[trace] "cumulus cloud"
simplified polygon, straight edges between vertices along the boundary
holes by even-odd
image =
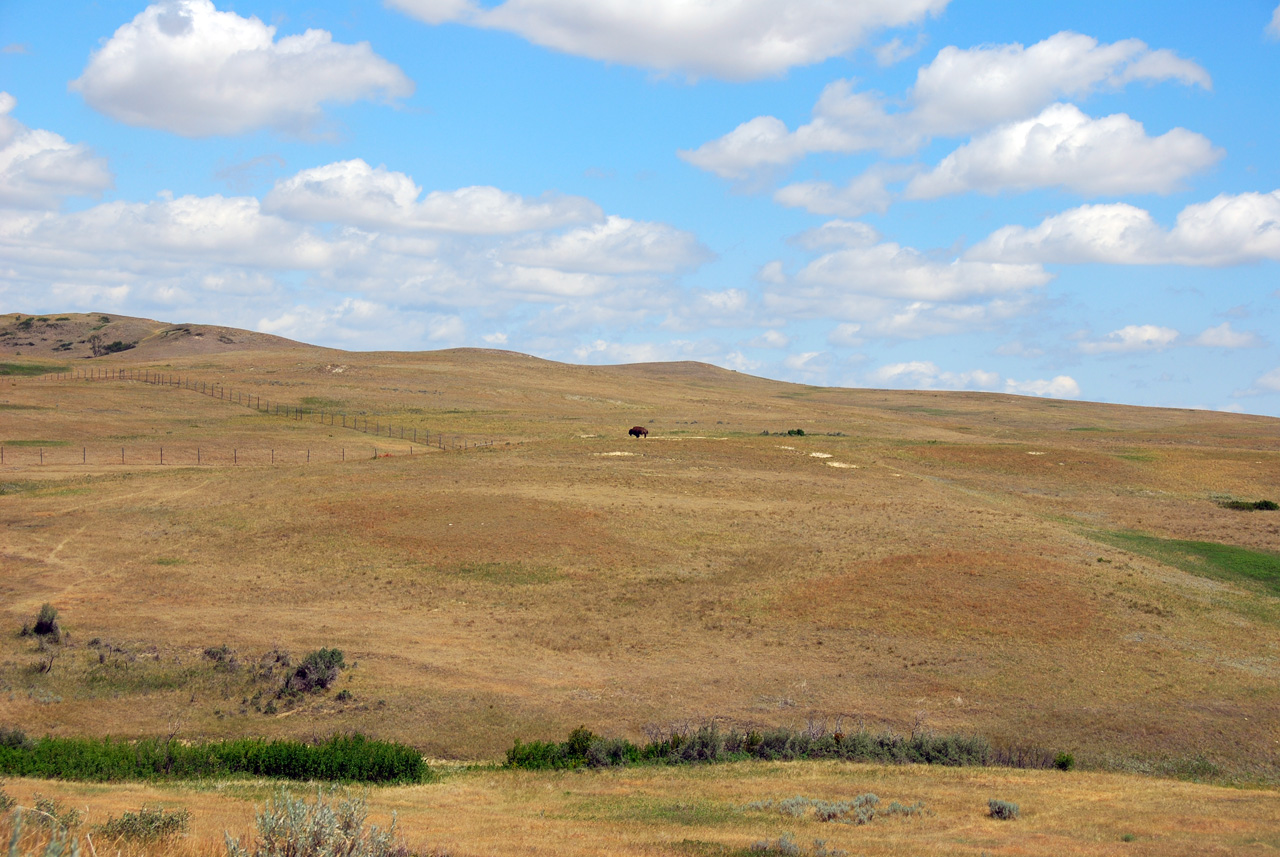
[[[895,388],[1000,391],[1012,394],[1060,398],[1077,398],[1081,392],[1078,383],[1068,376],[1060,375],[1048,380],[1019,381],[1012,379],[1002,379],[999,373],[982,370],[959,372],[944,371],[931,361],[912,361],[882,366],[867,375],[869,383]]]
[[[375,54],[367,42],[351,45],[335,43],[327,30],[309,29],[304,34],[275,39],[275,29],[254,17],[244,18],[233,12],[218,12],[211,0],[165,0],[147,7],[93,53],[82,75],[70,84],[92,107],[126,124],[164,129],[188,137],[236,134],[265,126],[296,134],[313,130],[321,118],[321,105],[328,102],[348,103],[362,99],[390,100],[412,94],[414,85],[398,67]]]
[[[1082,98],[1097,90],[1117,89],[1135,81],[1172,81],[1209,88],[1212,80],[1203,68],[1166,50],[1153,50],[1136,38],[1104,45],[1081,33],[1061,32],[1027,48],[1020,44],[987,45],[966,49],[944,47],[930,64],[919,70],[915,84],[906,97],[907,108],[891,113],[887,100],[875,93],[855,91],[850,80],[835,81],[825,88],[814,107],[812,121],[791,131],[781,120],[771,116],[755,117],[718,139],[678,154],[689,163],[727,178],[742,178],[761,168],[782,166],[814,152],[850,153],[871,150],[900,155],[914,150],[935,136],[959,136],[1026,117],[1063,98]]]
[[[1005,190],[1027,190],[1040,187],[1061,187],[1088,195],[1155,192],[1168,193],[1179,188],[1185,177],[1213,165],[1224,153],[1203,136],[1178,127],[1158,137],[1148,137],[1142,124],[1121,113],[1093,120],[1072,104],[1051,104],[1036,117],[1004,125],[951,152],[933,171],[916,177],[906,186],[906,198],[927,199],[974,190],[990,194]]]
[[[810,250],[816,250],[831,246],[851,248],[869,247],[879,242],[881,236],[874,227],[862,222],[836,219],[791,238],[791,242]]]
[[[112,187],[113,180],[105,159],[95,156],[87,146],[70,144],[61,136],[50,131],[29,128],[10,115],[17,103],[15,98],[7,92],[0,92],[0,206],[17,208],[40,209],[56,209],[65,197],[97,194]]]
[[[1280,393],[1280,366],[1266,373],[1258,378],[1254,384],[1254,390],[1259,392]]]
[[[451,191],[433,191],[421,200],[422,190],[408,175],[381,167],[373,168],[360,158],[308,169],[277,183],[263,201],[264,209],[297,220],[342,223],[375,229],[420,230],[479,235],[521,232],[601,220],[604,214],[596,204],[585,198],[548,194],[533,200],[491,186],[469,187]]]
[[[695,267],[709,260],[713,254],[692,234],[661,223],[636,221],[611,215],[604,222],[571,230],[565,233],[511,243],[501,254],[504,260],[524,265],[587,273],[609,274],[671,272]]]
[[[1201,266],[1227,266],[1267,260],[1280,260],[1280,190],[1267,193],[1222,194],[1209,201],[1189,205],[1178,214],[1174,228],[1166,230],[1157,224],[1148,211],[1123,203],[1082,206],[1050,217],[1035,227],[1005,226],[966,252],[967,259],[1016,263],[1044,263],[1175,264]]]
[[[515,33],[533,43],[570,54],[695,77],[706,76],[739,81],[782,75],[788,68],[813,64],[851,51],[876,30],[919,23],[928,15],[941,12],[950,0],[863,0],[854,4],[821,0],[704,0],[695,4],[679,0],[650,0],[644,4],[623,0],[510,0],[486,7],[473,0],[389,0],[390,5],[430,24],[452,22]]]
[[[823,255],[806,265],[794,279],[799,287],[837,288],[852,293],[882,297],[932,301],[954,301],[980,296],[1020,291],[1047,283],[1052,278],[1038,265],[973,262],[958,260],[947,262],[933,260],[913,248],[888,242],[866,247],[847,248]]]
[[[1232,349],[1257,347],[1262,344],[1261,339],[1255,333],[1233,330],[1229,321],[1221,324],[1206,329],[1193,340],[1193,344],[1205,347]]]
[[[1153,325],[1129,325],[1106,334],[1101,340],[1083,341],[1077,346],[1085,354],[1121,354],[1145,351],[1156,351],[1163,350],[1174,344],[1181,334],[1175,329]]]
[[[836,215],[844,217],[857,217],[870,212],[882,213],[890,207],[893,197],[887,186],[887,181],[890,177],[885,170],[872,169],[853,179],[845,187],[837,187],[827,182],[817,181],[794,183],[775,191],[774,200],[784,206],[802,208],[812,213],[823,215]]]
[[[747,342],[751,347],[762,348],[787,348],[791,343],[791,339],[780,331],[771,329]]]

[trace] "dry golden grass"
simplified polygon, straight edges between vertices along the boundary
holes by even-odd
[[[337,452],[374,445],[370,437],[325,424],[286,420],[182,390],[131,383],[0,378],[0,439],[7,445],[1,495],[0,720],[39,734],[179,734],[191,738],[249,734],[305,736],[355,728],[448,758],[497,758],[515,738],[559,738],[580,722],[601,733],[642,737],[645,728],[718,717],[760,725],[802,725],[809,718],[860,717],[873,727],[979,731],[996,741],[1071,750],[1086,764],[1187,774],[1218,769],[1233,780],[1277,782],[1280,764],[1280,604],[1251,588],[1192,575],[1091,539],[1094,532],[1124,529],[1280,551],[1280,515],[1223,510],[1215,496],[1270,497],[1280,484],[1280,422],[1266,418],[963,394],[836,390],[781,384],[695,364],[577,368],[498,351],[354,354],[298,347],[139,359],[142,348],[90,363],[173,372],[278,401],[388,419],[407,428],[496,442],[485,449],[414,454],[397,439],[392,459]],[[200,651],[224,643],[252,664],[267,650],[339,646],[356,665],[339,682],[352,701],[322,695],[268,717],[248,669],[218,673]],[[73,639],[44,674],[34,642],[15,633],[46,601],[58,607]],[[277,464],[230,465],[230,449],[281,451]],[[159,465],[151,453],[163,444],[168,456],[201,448],[203,466]],[[61,441],[43,467],[17,442]],[[111,461],[121,444],[139,450],[139,461]],[[625,436],[637,423],[652,430],[643,442]],[[805,437],[761,435],[799,427]]]
[[[1248,791],[1114,774],[874,766],[831,763],[743,763],[690,769],[648,768],[600,772],[523,772],[460,769],[447,773],[441,783],[374,790],[367,794],[372,822],[384,825],[394,811],[408,846],[419,854],[480,855],[690,855],[743,854],[755,843],[789,834],[807,850],[816,838],[855,855],[1069,855],[1073,857],[1267,854],[1280,846],[1280,795],[1272,791]],[[97,855],[211,857],[224,854],[223,831],[242,837],[252,832],[254,808],[271,796],[274,786],[258,782],[101,786],[16,780],[6,788],[28,806],[38,792],[84,811],[86,828],[140,807],[188,808],[192,814],[190,834],[155,846],[96,842]],[[748,805],[800,796],[844,802],[867,792],[879,796],[881,816],[863,826],[818,822],[811,812],[799,818]],[[1016,821],[997,821],[987,816],[988,799],[1017,802],[1021,813]],[[890,802],[924,805],[925,814],[909,817],[883,815]],[[293,786],[295,793],[306,796],[306,786]]]

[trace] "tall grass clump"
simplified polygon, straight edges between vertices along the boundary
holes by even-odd
[[[91,781],[139,781],[171,779],[198,779],[245,775],[286,779],[376,783],[425,781],[430,773],[420,754],[411,747],[354,734],[334,736],[322,743],[310,744],[288,740],[237,739],[219,742],[187,744],[164,740],[114,741],[110,739],[46,737],[19,747],[0,745],[0,774],[39,778]]]
[[[27,813],[16,809],[6,820],[9,828],[7,857],[80,857],[79,839],[67,827],[28,829],[25,823]],[[0,823],[0,833],[6,824]]]
[[[385,830],[367,823],[367,808],[364,798],[332,790],[318,790],[315,802],[309,803],[282,790],[256,814],[257,841],[244,842],[226,835],[227,857],[408,857],[409,852],[397,835],[395,815]]]
[[[189,827],[190,813],[186,808],[166,812],[163,808],[148,808],[144,807],[136,812],[124,812],[119,818],[109,817],[107,821],[94,827],[93,832],[104,839],[117,842],[123,840],[149,842],[163,839],[185,833]]]
[[[875,733],[862,729],[847,735],[841,732],[828,733],[823,729],[722,730],[713,723],[698,728],[671,732],[640,746],[621,738],[604,738],[580,726],[563,742],[533,741],[525,744],[518,740],[507,754],[507,765],[514,768],[545,769],[622,766],[641,763],[673,765],[760,759],[769,760],[832,759],[886,763],[964,766],[999,764],[1014,767],[1051,767],[1055,756],[1043,751],[1013,753],[995,750],[980,736],[938,735],[921,731],[907,737],[890,731]]]

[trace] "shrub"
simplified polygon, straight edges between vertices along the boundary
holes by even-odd
[[[1219,504],[1224,508],[1243,511],[1274,511],[1280,509],[1280,505],[1274,501],[1262,499],[1257,501],[1237,500],[1229,500],[1223,501]]]
[[[1055,757],[1053,765],[1057,770],[1069,771],[1075,768],[1075,760],[1073,754],[1063,752],[1059,752]]]
[[[74,808],[64,808],[59,800],[48,798],[36,794],[34,802],[34,820],[39,825],[55,829],[69,829],[78,827],[81,821],[81,812]]]
[[[396,834],[396,821],[394,813],[390,824],[385,830],[367,824],[367,808],[364,798],[331,789],[327,792],[319,789],[314,804],[293,796],[282,790],[256,814],[257,841],[249,844],[226,835],[227,857],[408,857],[409,853]]]
[[[1280,510],[1280,504],[1270,500],[1260,500],[1253,503],[1253,508],[1257,510],[1268,511],[1275,511]]]
[[[144,807],[137,812],[125,812],[119,818],[109,817],[107,821],[94,827],[94,832],[106,838],[114,840],[136,840],[145,841],[162,839],[187,832],[191,813],[184,808],[168,812],[161,808],[151,809]]]
[[[343,652],[338,649],[322,648],[307,655],[285,682],[284,691],[306,693],[328,688],[337,678],[345,663]]]
[[[16,800],[5,791],[3,787],[4,785],[3,781],[0,781],[0,813],[5,813],[12,809],[16,804]]]
[[[26,735],[22,730],[16,728],[0,727],[0,748],[5,748],[17,750],[26,750],[31,748],[34,744]]]
[[[1016,820],[1019,816],[1019,805],[1008,801],[993,799],[988,800],[988,812],[990,817],[999,820]]]
[[[24,635],[33,635],[50,642],[61,642],[63,632],[58,619],[58,610],[47,602],[41,606],[33,625],[24,627],[23,631]]]
[[[798,429],[794,429],[788,430],[787,434],[790,436],[805,436],[805,430],[796,428]]]

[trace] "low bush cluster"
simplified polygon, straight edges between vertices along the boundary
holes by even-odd
[[[999,820],[1016,820],[1019,816],[1019,808],[1018,804],[1007,801],[995,799],[988,800],[988,812],[990,817]]]
[[[1280,505],[1271,500],[1263,499],[1258,501],[1235,500],[1229,500],[1222,502],[1222,506],[1229,509],[1247,511],[1273,511],[1280,510]]]
[[[319,790],[315,802],[309,803],[282,790],[256,814],[257,841],[247,842],[226,837],[227,857],[409,857],[409,851],[397,837],[395,816],[385,830],[367,824],[367,808],[364,798],[331,790]]]
[[[825,840],[815,839],[812,848],[806,849],[797,843],[793,836],[788,833],[784,833],[775,840],[760,840],[753,843],[749,850],[753,853],[785,855],[787,857],[847,857],[848,852],[842,849],[828,849]]]
[[[110,739],[47,737],[18,746],[0,745],[0,774],[39,778],[96,781],[191,779],[247,775],[288,779],[351,782],[422,782],[430,773],[419,752],[405,745],[374,740],[359,734],[335,736],[323,743],[311,744],[287,740],[240,739],[220,742],[187,744],[164,740],[114,741]]]
[[[94,833],[107,840],[154,841],[185,833],[189,826],[190,812],[184,808],[167,812],[162,808],[143,808],[136,812],[124,812],[119,818],[109,817],[107,821],[94,827]]]
[[[59,622],[58,610],[48,603],[44,603],[34,621],[23,626],[22,636],[35,636],[43,642],[58,643],[62,641],[63,635],[63,630]]]
[[[1006,753],[996,751],[980,736],[940,736],[922,732],[907,737],[892,732],[872,733],[864,729],[847,735],[840,732],[825,734],[782,728],[759,731],[721,731],[715,724],[672,734],[639,746],[625,739],[599,737],[583,727],[574,730],[565,742],[516,742],[506,755],[509,768],[548,769],[621,766],[645,763],[669,765],[732,761],[752,758],[769,760],[834,759],[887,763],[909,763],[954,766],[1003,764],[1014,759]],[[1019,767],[1050,767],[1054,758],[1051,753],[1018,754]]]

